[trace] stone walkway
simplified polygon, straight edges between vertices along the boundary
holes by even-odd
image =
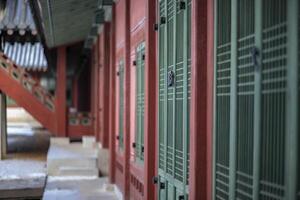
[[[50,146],[47,157],[47,171],[48,177],[44,194],[43,200],[63,200],[67,199],[78,200],[117,200],[122,199],[118,192],[117,188],[113,185],[109,184],[107,177],[99,177],[99,165],[98,167],[99,150],[95,142],[93,142],[94,138],[83,138],[83,143],[69,143],[68,138],[52,138],[50,144]]]
[[[43,192],[46,180],[46,158],[45,154],[39,153],[19,153],[17,154],[9,154],[6,160],[0,161],[0,199],[19,198],[32,198],[30,199],[40,198],[43,194]]]
[[[49,146],[50,134],[45,130],[40,127],[31,127],[30,124],[18,123],[14,124],[10,123],[8,130],[8,148],[10,152],[5,160],[0,161],[0,199],[33,199],[56,200],[64,200],[68,199],[73,200],[116,200],[123,199],[115,186],[108,183],[107,177],[99,177],[99,169],[107,164],[107,156],[104,150],[100,150],[93,138],[85,138],[83,143],[70,143],[67,138],[57,140],[64,141],[60,145],[54,144]]]

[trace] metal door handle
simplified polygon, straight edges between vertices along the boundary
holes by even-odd
[[[175,73],[171,70],[170,70],[167,75],[167,86],[170,87],[174,86],[175,82]]]
[[[257,71],[259,67],[259,65],[258,58],[260,54],[259,53],[259,49],[256,47],[254,47],[251,51],[252,61],[254,66]]]

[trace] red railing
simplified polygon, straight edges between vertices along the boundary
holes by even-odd
[[[92,117],[91,113],[85,112],[76,112],[74,113],[69,113],[69,125],[76,126],[91,126],[92,124]]]
[[[11,61],[1,52],[0,53],[0,68],[5,71],[8,75],[16,81],[22,84],[23,88],[25,89],[32,94],[43,104],[50,110],[53,112],[55,111],[54,96],[51,94],[45,89],[40,86],[35,80],[31,78],[30,74],[25,71],[24,69],[20,68]]]

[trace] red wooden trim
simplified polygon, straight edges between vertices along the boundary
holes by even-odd
[[[130,175],[129,171],[130,167],[130,113],[130,65],[130,31],[130,0],[124,0],[125,2],[125,7],[124,5],[125,13],[125,46],[124,50],[125,64],[125,83],[124,90],[125,88],[124,97],[124,130],[124,150],[125,154],[124,171],[124,196],[125,200],[130,198]]]
[[[80,138],[84,135],[90,135],[92,136],[94,132],[93,129],[93,127],[91,126],[74,125],[73,125],[69,125],[68,130],[68,136],[71,138]]]
[[[122,192],[124,196],[125,194],[125,183],[124,185],[125,177],[125,158],[124,154],[116,153],[116,172],[115,170],[116,176],[116,184],[120,189]]]
[[[115,5],[113,5],[112,10],[111,33],[110,31],[110,47],[111,45],[110,52],[110,86],[109,84],[110,90],[110,100],[109,111],[110,109],[109,116],[109,142],[110,156],[109,163],[110,161],[109,172],[109,178],[111,183],[115,183],[115,171],[116,147],[115,116],[116,118],[115,111],[115,102],[116,104],[115,95],[116,72],[115,53],[115,9]]]
[[[101,129],[101,140],[103,148],[108,148],[109,144],[108,137],[109,127],[108,129],[109,117],[109,110],[108,110],[110,102],[109,99],[109,92],[110,94],[109,85],[109,79],[110,77],[106,75],[109,74],[109,68],[110,60],[109,56],[110,48],[109,40],[110,24],[105,22],[104,27],[102,44],[103,46],[103,66],[100,67],[104,68],[101,70],[103,74],[101,75],[102,81],[102,92],[100,98],[102,98],[102,107],[100,107],[102,115],[99,117],[102,117],[101,122],[102,120]]]
[[[213,65],[212,56],[211,52],[213,51],[213,33],[211,21],[208,21],[208,16],[213,15],[212,0],[204,0],[200,1],[194,0],[192,4],[192,81],[191,113],[190,154],[191,158],[190,169],[190,194],[189,198],[192,200],[205,199],[211,199],[211,172],[212,174],[211,166],[212,158],[211,153],[212,143],[211,145],[212,131],[212,108],[213,104],[212,95],[212,85],[213,77],[212,73]],[[202,28],[207,26],[208,30],[204,28]]]
[[[144,183],[144,167],[142,166],[137,165],[135,162],[131,162],[130,169],[130,198],[133,199],[144,199],[145,188]]]
[[[157,156],[156,151],[156,139],[157,133],[156,129],[157,123],[157,109],[152,109],[158,107],[156,99],[157,95],[157,75],[156,48],[157,50],[156,41],[156,34],[154,30],[153,31],[153,26],[156,22],[156,1],[151,0],[147,0],[146,13],[146,35],[145,52],[146,56],[145,61],[145,124],[145,133],[144,131],[145,142],[144,147],[145,145],[145,168],[144,172],[145,182],[145,200],[152,200],[156,198],[155,186],[152,181],[153,177],[157,174],[156,169]]]
[[[144,183],[144,169],[143,165],[140,165],[136,163],[133,161],[131,161],[130,164],[130,173],[134,174],[138,180],[142,183]]]
[[[66,137],[67,135],[67,115],[66,94],[66,48],[67,47],[63,46],[62,47],[58,47],[57,52],[57,75],[56,84],[57,82],[56,89],[56,110],[57,130],[57,135],[61,137]]]
[[[207,174],[208,176],[206,184],[207,186],[207,199],[212,199],[212,176],[213,170],[212,172],[213,164],[213,145],[212,147],[213,141],[213,103],[214,81],[213,83],[214,77],[214,0],[208,0],[207,5],[207,40],[207,103],[208,101],[207,108],[207,162]]]

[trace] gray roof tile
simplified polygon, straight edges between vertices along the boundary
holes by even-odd
[[[26,70],[39,71],[46,71],[48,66],[46,58],[44,53],[44,49],[41,43],[33,43],[35,44],[29,43],[22,44],[20,43],[15,43],[13,44],[6,42],[4,46],[4,53],[11,59],[19,66],[25,68]]]
[[[6,11],[5,15],[2,21],[0,21],[0,27],[1,31],[10,30],[17,30],[21,31],[24,30],[28,30],[32,32],[33,33],[37,33],[36,28],[32,15],[29,4],[30,3],[26,0],[7,0]]]

